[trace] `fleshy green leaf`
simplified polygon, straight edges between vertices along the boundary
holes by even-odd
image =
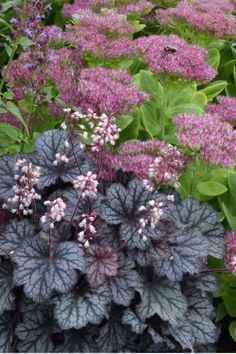
[[[59,324],[62,329],[67,329],[74,328],[79,329],[86,326],[89,323],[96,324],[100,323],[107,312],[107,307],[111,300],[111,295],[109,287],[107,285],[103,285],[96,289],[89,289],[86,291],[77,291],[63,295],[59,297],[55,300],[55,317],[58,321]]]
[[[23,36],[21,38],[20,36],[19,42],[22,46],[27,47],[35,44],[34,43],[34,42],[28,38]]]
[[[231,336],[236,343],[236,320],[235,320],[231,322],[229,326],[229,331]]]
[[[232,317],[235,317],[236,315],[236,289],[228,288],[226,293],[224,294],[223,298],[225,306],[226,309],[228,314]]]
[[[165,321],[168,321],[172,323],[176,323],[184,317],[187,308],[187,304],[186,299],[182,293],[179,284],[165,279],[160,279],[162,280],[156,278],[154,281],[150,282],[143,281],[142,284],[138,290],[141,296],[141,303],[136,306],[137,313],[141,320],[145,320],[157,314],[159,317]]]
[[[226,88],[228,84],[227,81],[222,80],[218,80],[208,84],[205,88],[201,90],[207,97],[208,101],[212,100],[214,98],[218,95]]]
[[[200,193],[205,195],[208,196],[215,196],[220,195],[226,192],[227,190],[227,188],[222,184],[215,181],[209,181],[205,182],[201,182],[197,185],[197,189]]]
[[[28,128],[26,123],[24,119],[21,114],[20,110],[19,109],[14,102],[8,100],[6,104],[4,104],[4,108],[5,108],[16,117],[19,122],[23,125],[26,130],[26,131],[29,136]]]
[[[26,240],[22,245],[22,247],[17,249],[13,257],[14,261],[17,265],[14,276],[14,281],[16,285],[24,285],[24,290],[27,296],[31,298],[36,302],[43,302],[50,298],[50,296],[53,290],[64,293],[70,290],[77,281],[77,274],[76,269],[83,271],[85,268],[85,262],[83,253],[80,247],[75,242],[62,242],[51,249],[51,255],[48,243],[45,240],[36,237]]]
[[[228,174],[228,179],[229,189],[233,199],[234,199],[234,200],[236,204],[236,173],[230,171]]]

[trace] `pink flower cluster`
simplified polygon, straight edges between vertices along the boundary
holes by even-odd
[[[97,188],[98,184],[97,175],[92,173],[91,171],[88,171],[86,175],[79,175],[73,182],[74,188],[77,189],[79,188],[81,190],[81,194],[82,198],[85,198],[86,196],[90,198],[92,198],[96,197],[97,193]]]
[[[64,39],[77,46],[80,46],[84,52],[89,52],[104,58],[115,58],[125,56],[130,56],[135,54],[135,47],[132,38],[132,34],[135,30],[133,26],[128,22],[126,16],[119,13],[114,9],[102,9],[99,14],[89,9],[84,10],[82,9],[72,16],[79,21],[79,24],[73,25],[70,24],[66,26],[66,31],[64,34]]]
[[[117,2],[114,0],[77,0],[72,4],[65,4],[63,10],[65,16],[70,17],[75,16],[83,9],[92,9],[99,10],[105,7],[109,8],[112,6],[117,8],[119,13],[127,15],[135,13],[143,13],[147,11],[152,9],[154,5],[150,1],[144,0],[126,1],[122,1]]]
[[[94,211],[93,211],[90,213],[84,214],[83,213],[80,221],[75,223],[76,228],[78,231],[78,241],[82,247],[88,248],[89,246],[89,244],[93,237],[96,233],[96,229],[93,225],[97,216],[96,212]]]
[[[136,46],[143,55],[145,60],[152,71],[159,73],[167,73],[176,76],[181,76],[190,79],[205,82],[211,81],[216,75],[217,71],[209,66],[204,60],[208,56],[208,52],[204,49],[197,46],[188,44],[185,40],[175,35],[169,35],[171,36],[163,35],[158,36],[156,35],[145,37],[141,37],[136,40]]]
[[[159,222],[160,219],[163,214],[163,208],[162,210],[163,203],[161,202],[157,202],[153,200],[150,200],[147,207],[143,206],[140,206],[138,210],[143,214],[141,218],[139,220],[139,228],[137,232],[140,234],[142,234],[145,227],[149,225],[153,230]],[[145,235],[143,235],[143,240],[146,241],[146,239],[147,239]]]
[[[91,135],[92,142],[91,151],[95,152],[99,152],[104,146],[104,145],[109,143],[114,147],[115,143],[119,136],[120,129],[118,129],[116,125],[116,121],[114,117],[109,118],[106,114],[103,113],[100,117],[91,110],[89,110],[87,116],[88,124],[91,129],[93,129],[93,131]]]
[[[171,145],[157,139],[152,139],[144,142],[138,141],[123,143],[120,147],[117,154],[113,156],[108,153],[104,154],[103,159],[103,178],[109,179],[111,173],[111,169],[121,169],[126,172],[134,172],[139,177],[151,188],[151,182],[155,181],[159,184],[163,184],[172,185],[177,183],[179,176],[184,169],[187,159],[184,155],[179,152],[176,148]]]
[[[77,0],[72,4],[66,3],[63,8],[63,12],[65,16],[70,17],[78,12],[82,9],[87,9],[89,5],[90,0]]]
[[[222,165],[223,166],[230,166],[234,163],[236,154],[236,132],[231,125],[225,122],[221,122],[218,117],[218,115],[213,115],[208,113],[201,116],[199,116],[192,114],[178,114],[173,120],[173,121],[177,128],[177,137],[180,143],[185,146],[189,146],[190,148],[199,150],[200,156],[206,163]]]
[[[61,221],[65,215],[66,204],[65,203],[62,198],[56,198],[56,199],[52,201],[48,201],[50,200],[44,202],[44,205],[50,208],[50,209],[51,210],[41,217],[41,223],[46,223],[48,220],[50,223],[50,229],[54,229],[54,224]]]
[[[133,106],[139,105],[145,102],[149,97],[147,94],[134,87],[131,87],[132,77],[124,70],[107,69],[100,67],[95,67],[97,68],[82,69],[78,86],[78,105],[85,111],[91,108],[94,111],[100,113],[105,113],[111,115],[118,114],[127,114]]]
[[[217,104],[208,104],[206,107],[207,112],[218,115],[220,120],[235,121],[236,121],[236,97],[219,96],[217,98]]]
[[[208,31],[213,35],[217,37],[227,36],[231,36],[236,34],[236,19],[231,15],[227,13],[234,10],[234,5],[228,0],[200,0],[181,0],[175,7],[164,9],[158,9],[156,13],[157,13],[157,17],[160,23],[165,25],[171,23],[171,19],[182,20],[189,24],[192,27],[197,30]]]
[[[133,33],[134,29],[132,25],[127,21],[127,17],[125,15],[119,14],[115,8],[109,9],[104,7],[99,14],[89,9],[83,10],[82,9],[77,13],[72,16],[77,20],[79,20],[79,24],[83,27],[88,27],[99,30],[103,33],[108,34],[124,34]]]
[[[129,14],[140,13],[144,14],[143,13],[151,11],[151,10],[154,6],[150,1],[144,0],[139,0],[138,2],[132,3],[127,3],[120,5],[118,9],[119,13],[129,15]]]
[[[13,186],[14,196],[7,199],[7,203],[2,204],[3,209],[11,210],[10,211],[15,214],[19,214],[21,213],[24,215],[32,214],[33,212],[32,205],[35,200],[41,199],[41,196],[38,194],[33,186],[37,183],[40,175],[40,167],[35,166],[30,162],[29,162],[24,159],[19,159],[16,163],[15,168],[17,173],[14,177],[17,183]]]
[[[231,272],[236,275],[236,231],[230,231],[232,232],[227,232],[225,236],[225,251],[224,262],[227,269]]]

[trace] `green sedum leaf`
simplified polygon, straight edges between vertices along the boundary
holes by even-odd
[[[236,320],[235,320],[231,322],[229,326],[229,332],[234,341],[236,342]]]
[[[197,186],[197,190],[201,193],[208,196],[215,196],[220,195],[226,192],[227,190],[226,186],[218,182],[212,181],[208,181],[206,182],[200,182]]]

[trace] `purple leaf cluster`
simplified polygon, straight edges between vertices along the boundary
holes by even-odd
[[[16,181],[27,183],[26,174],[35,172],[29,182],[40,196],[32,202],[32,215],[18,208],[18,214],[6,209],[0,234],[0,253],[1,257],[0,280],[0,347],[2,352],[120,352],[174,352],[197,351],[200,345],[214,344],[217,340],[219,331],[212,321],[215,315],[210,294],[218,287],[215,278],[205,274],[207,257],[211,255],[220,258],[223,251],[224,231],[213,208],[206,203],[201,204],[193,198],[181,199],[169,189],[162,192],[148,190],[136,174],[119,173],[111,184],[100,178],[99,167],[92,165],[87,148],[82,148],[76,138],[61,130],[53,130],[45,133],[37,139],[35,153],[7,156],[0,159],[0,177],[1,205],[14,195]],[[54,164],[57,154],[67,157]],[[145,148],[151,152],[157,148],[155,143]],[[99,178],[90,180],[96,174]],[[83,176],[91,178],[81,180]]]

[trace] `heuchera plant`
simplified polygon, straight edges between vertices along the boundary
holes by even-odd
[[[65,130],[50,130],[36,140],[35,153],[7,156],[0,158],[0,195],[5,215],[1,226],[0,243],[1,264],[0,271],[0,351],[6,352],[158,352],[205,351],[218,340],[219,329],[212,323],[215,316],[210,293],[216,290],[217,283],[206,267],[207,256],[222,257],[224,231],[213,208],[192,198],[181,200],[170,188],[163,191],[150,191],[134,174],[117,172],[113,183],[100,180],[100,166],[96,167],[87,148]],[[114,130],[106,129],[107,141],[114,141]]]

